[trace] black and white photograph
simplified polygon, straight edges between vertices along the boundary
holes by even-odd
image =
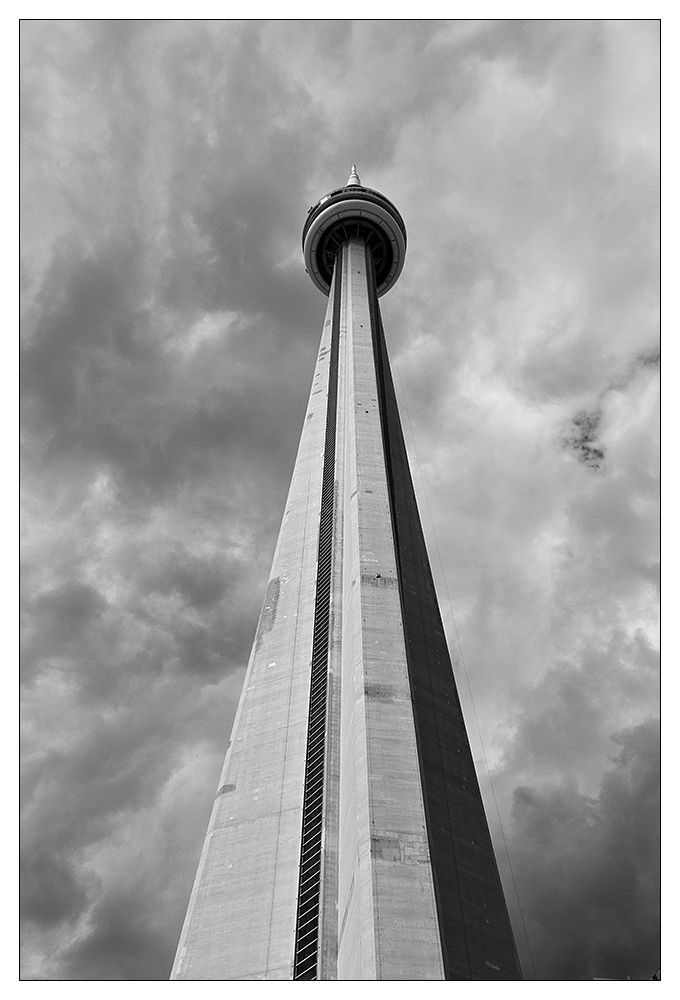
[[[660,21],[655,19],[331,19],[22,19],[20,26],[21,743],[21,980],[54,981],[660,980],[659,393]]]

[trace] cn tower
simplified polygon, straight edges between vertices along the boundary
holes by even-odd
[[[262,610],[171,978],[189,980],[518,980],[522,977],[449,656],[411,478],[381,320],[379,298],[395,284],[404,266],[407,238],[402,216],[384,195],[362,185],[354,166],[346,185],[326,194],[309,212],[302,234],[306,272],[329,300],[300,443]]]

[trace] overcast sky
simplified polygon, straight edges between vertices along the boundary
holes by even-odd
[[[641,22],[284,21],[24,22],[22,32],[23,469],[24,897],[26,979],[163,980],[169,974],[263,596],[309,390],[326,301],[305,275],[299,240],[307,209],[357,167],[363,183],[384,192],[399,207],[409,232],[406,268],[382,307],[418,495],[456,672],[526,979],[650,978],[658,966],[657,406],[658,24]]]

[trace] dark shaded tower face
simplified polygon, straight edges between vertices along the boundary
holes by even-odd
[[[396,282],[405,261],[406,231],[398,211],[383,195],[362,186],[354,168],[348,182],[311,208],[302,234],[306,268],[314,284],[328,296],[326,315],[294,472],[244,686],[173,971],[176,979],[517,980],[521,975],[456,688],[416,504],[387,355],[378,298]]]

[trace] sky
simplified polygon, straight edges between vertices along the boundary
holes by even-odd
[[[660,964],[658,917],[658,173],[659,29],[656,21],[36,21],[23,21],[21,39],[23,977],[52,980],[165,980],[169,975],[265,589],[309,391],[326,302],[305,274],[299,239],[308,208],[357,168],[362,182],[391,198],[405,219],[409,245],[402,277],[381,303],[413,473],[457,679],[526,979],[650,978]]]

